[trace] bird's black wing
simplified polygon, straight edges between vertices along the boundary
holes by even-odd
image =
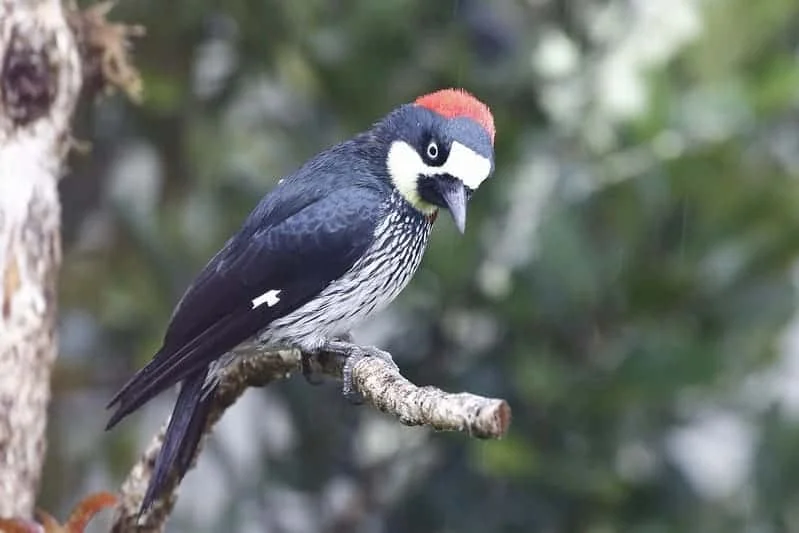
[[[383,213],[382,192],[365,187],[352,186],[337,189],[325,196],[310,194],[311,198],[267,198],[250,216],[242,229],[209,263],[188,290],[177,307],[168,328],[162,348],[117,394],[108,406],[118,405],[108,424],[109,428],[162,391],[206,368],[211,362],[258,332],[272,321],[297,309],[317,295],[332,281],[342,276],[366,250],[374,238],[374,232]],[[279,291],[277,302],[255,306],[253,300],[272,290]],[[290,203],[295,207],[288,214],[285,206]]]

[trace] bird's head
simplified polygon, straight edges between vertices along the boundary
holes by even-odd
[[[472,193],[492,174],[494,167],[493,145],[495,132],[493,116],[486,105],[462,89],[445,89],[422,96],[413,103],[400,107],[383,121],[389,131],[386,164],[387,173],[393,185],[414,208],[427,215],[432,215],[441,207],[449,210],[458,229],[463,232],[465,228],[467,203]]]

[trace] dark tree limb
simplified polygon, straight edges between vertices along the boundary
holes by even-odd
[[[381,357],[372,356],[359,359],[352,368],[353,383],[366,402],[388,414],[397,417],[402,424],[428,427],[443,431],[460,431],[477,438],[501,438],[508,430],[511,419],[511,409],[505,400],[487,398],[467,393],[452,394],[433,387],[418,387],[404,378],[393,364]],[[260,387],[301,371],[301,353],[294,351],[246,353],[236,359],[224,372],[206,430],[206,436],[225,411],[250,387]],[[177,486],[174,477],[164,495],[155,502],[152,508],[137,521],[137,514],[163,440],[164,425],[151,442],[122,485],[120,503],[114,523],[113,532],[144,531],[161,531],[175,503]],[[345,362],[343,357],[328,354],[311,357],[312,368],[316,371],[341,380]],[[375,355],[380,352],[373,348],[361,348],[366,354]]]

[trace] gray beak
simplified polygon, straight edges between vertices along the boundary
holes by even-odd
[[[450,180],[441,183],[439,193],[446,204],[456,226],[461,233],[465,232],[467,204],[466,193],[463,183],[459,180]]]

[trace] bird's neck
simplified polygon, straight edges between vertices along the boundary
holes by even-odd
[[[438,208],[433,205],[434,209],[427,211],[422,211],[406,199],[397,189],[392,191],[390,203],[395,211],[399,213],[407,220],[422,225],[430,225],[436,220],[438,213]]]

